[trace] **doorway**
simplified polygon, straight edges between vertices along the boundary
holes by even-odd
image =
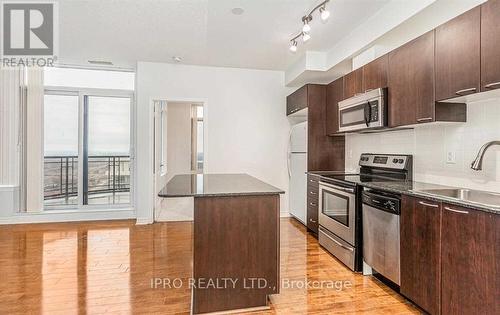
[[[189,204],[189,200],[182,200],[178,197],[176,201],[157,197],[158,192],[174,177],[181,174],[202,174],[206,166],[205,160],[206,156],[205,148],[206,138],[205,107],[203,102],[180,101],[154,100],[154,162],[155,212],[155,221],[181,221],[192,220],[192,210]]]

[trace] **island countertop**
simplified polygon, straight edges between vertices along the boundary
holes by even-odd
[[[174,176],[158,194],[159,197],[200,197],[223,196],[256,195],[265,195],[284,194],[284,191],[247,174],[183,174]]]

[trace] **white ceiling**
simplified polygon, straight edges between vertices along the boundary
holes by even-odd
[[[322,0],[137,0],[122,0],[118,1],[106,0],[59,0],[60,40],[59,59],[60,63],[86,65],[89,59],[110,60],[117,66],[134,67],[137,61],[172,62],[172,56],[181,56],[183,64],[190,64],[280,70],[284,70],[298,60],[305,50],[320,51],[327,51],[391,0],[331,0],[328,6],[331,16],[327,23],[322,23],[317,14],[312,22],[311,40],[305,44],[299,43],[299,50],[294,55],[288,51],[289,39],[301,30],[301,17]],[[231,8],[240,7],[245,10],[243,15],[238,16],[231,14]]]

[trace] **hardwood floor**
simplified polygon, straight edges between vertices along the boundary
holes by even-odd
[[[189,314],[191,293],[188,283],[192,270],[192,224],[187,222],[163,223],[136,227],[135,221],[97,222],[0,226],[0,314],[99,314],[103,313],[130,314]],[[304,227],[292,219],[281,219],[281,293],[271,297],[271,310],[251,314],[349,314],[356,313],[385,314],[418,314],[418,310],[396,293],[375,279],[352,273],[320,247],[312,236],[308,235]],[[317,288],[319,282],[305,288],[303,280],[316,281],[326,281],[323,288]],[[165,281],[154,287],[154,280],[170,279],[170,289]],[[182,283],[180,288],[173,288]]]

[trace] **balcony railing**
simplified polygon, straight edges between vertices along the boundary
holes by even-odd
[[[93,195],[113,194],[121,192],[130,192],[130,157],[126,155],[111,155],[107,156],[88,156],[88,193],[89,199]],[[77,202],[76,198],[78,194],[78,156],[44,156],[44,197],[45,201],[59,199],[65,204]]]

